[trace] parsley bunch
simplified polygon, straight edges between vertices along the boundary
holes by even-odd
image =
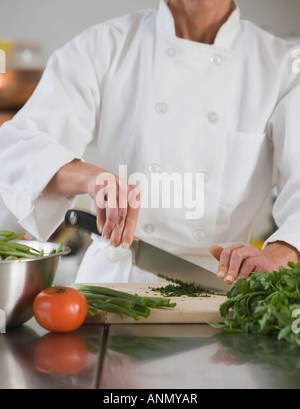
[[[220,307],[220,312],[221,316],[226,318],[230,314],[232,315],[225,320],[225,324],[213,324],[215,328],[223,329],[232,332],[244,332],[256,334],[271,335],[276,337],[278,341],[285,340],[292,344],[300,346],[300,336],[295,325],[296,316],[294,311],[299,310],[300,316],[300,264],[289,263],[289,268],[280,267],[278,271],[258,273],[254,273],[246,279],[242,278],[238,279],[227,294],[227,299]]]

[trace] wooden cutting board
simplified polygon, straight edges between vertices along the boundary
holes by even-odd
[[[208,297],[189,297],[185,296],[179,297],[171,297],[171,302],[178,304],[173,308],[159,308],[151,309],[151,313],[149,317],[145,318],[141,317],[139,321],[135,321],[133,318],[125,316],[121,317],[117,314],[100,311],[94,315],[88,314],[84,324],[180,324],[184,323],[188,324],[214,322],[222,323],[225,320],[220,316],[219,309],[220,305],[226,300],[226,296],[218,295],[211,295]],[[149,284],[126,283],[127,284],[100,284],[104,287],[109,287],[117,290],[148,297],[155,296],[161,297],[160,293],[151,291]],[[91,285],[98,285],[96,284],[88,284]]]

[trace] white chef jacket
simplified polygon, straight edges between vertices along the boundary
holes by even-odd
[[[278,173],[278,198],[274,207],[274,217],[279,228],[267,241],[283,240],[300,250],[300,145],[299,141],[300,123],[299,107],[300,95],[300,77],[291,69],[295,62],[292,52],[295,46],[264,31],[247,21],[241,20],[238,6],[220,29],[212,46],[176,37],[173,18],[166,0],[161,0],[158,10],[149,9],[116,18],[89,28],[51,56],[39,85],[31,98],[12,120],[4,124],[0,131],[0,190],[3,201],[24,228],[38,239],[46,240],[62,221],[66,210],[73,206],[75,198],[58,195],[46,195],[41,192],[57,171],[75,158],[82,158],[88,144],[93,140],[97,140],[98,166],[118,175],[120,165],[127,165],[128,176],[140,172],[150,177],[154,173],[205,174],[203,218],[188,220],[185,216],[186,209],[141,208],[136,233],[137,237],[189,260],[197,263],[202,255],[207,255],[209,246],[216,243],[248,242],[253,221],[270,191],[273,159]],[[142,276],[127,269],[128,257],[116,263],[108,262],[106,243],[98,241],[86,252],[79,274],[78,281],[141,281]]]

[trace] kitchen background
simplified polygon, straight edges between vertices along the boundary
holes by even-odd
[[[46,61],[53,51],[75,36],[87,27],[113,17],[143,8],[156,7],[160,0],[20,0],[0,0],[0,49],[6,50],[8,68],[15,68],[15,73],[0,74],[0,124],[11,117],[25,102],[29,97],[37,83]],[[252,21],[268,31],[294,42],[300,42],[300,0],[239,0],[242,18]],[[273,228],[272,217],[271,218],[272,195],[270,195],[255,222],[253,228],[253,241],[258,240],[258,244]],[[85,159],[94,162],[93,155],[95,151],[92,145],[86,151]],[[88,197],[80,197],[78,207],[89,208]]]
[[[45,58],[49,57],[52,52],[81,31],[87,27],[112,17],[118,16],[139,9],[158,6],[159,0],[44,0],[0,0],[0,37],[8,37],[16,39],[37,42],[41,45]],[[264,28],[280,36],[287,37],[300,37],[300,0],[237,0],[241,10],[242,18],[252,21]]]

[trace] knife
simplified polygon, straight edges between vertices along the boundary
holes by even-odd
[[[201,286],[204,290],[217,291],[226,294],[231,287],[222,280],[218,278],[216,274],[203,267],[188,261],[141,240],[134,238],[130,248],[132,253],[132,264],[151,273],[187,282],[192,282]],[[86,212],[74,209],[66,211],[65,218],[65,225],[75,227],[97,235],[101,236],[97,229],[96,216]]]

